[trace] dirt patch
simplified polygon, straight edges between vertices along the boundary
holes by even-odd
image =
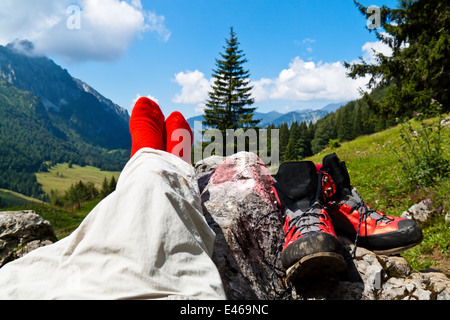
[[[450,257],[444,253],[440,252],[441,251],[435,248],[431,254],[429,254],[425,255],[424,259],[420,259],[422,260],[426,260],[425,259],[433,261],[436,264],[434,264],[430,267],[422,271],[428,272],[437,271],[444,273],[447,277],[449,277],[450,279]]]

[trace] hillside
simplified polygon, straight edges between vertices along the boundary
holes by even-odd
[[[71,162],[82,166],[89,165],[97,167],[103,170],[120,171],[128,160],[131,141],[128,125],[129,117],[127,112],[107,99],[83,82],[74,78],[48,58],[35,56],[14,50],[14,45],[0,46],[0,145],[0,188],[11,190],[25,195],[44,200],[46,196],[36,179],[35,173],[47,171],[49,166]],[[32,43],[27,46],[32,50]]]
[[[54,125],[58,124],[60,130],[67,134],[72,131],[86,142],[93,145],[109,149],[129,149],[131,144],[128,128],[129,116],[125,109],[121,108],[80,80],[73,78],[67,71],[56,64],[50,58],[33,55],[33,44],[27,41],[20,41],[21,51],[16,50],[16,43],[9,44],[5,47],[0,46],[0,76],[13,86],[21,90],[31,92],[41,102]],[[23,47],[28,48],[28,52],[23,52]]]

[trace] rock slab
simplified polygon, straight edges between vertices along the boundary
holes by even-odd
[[[57,240],[51,224],[33,211],[9,211],[7,212],[0,212],[0,267],[11,261],[21,257],[31,251],[39,247],[53,243]]]

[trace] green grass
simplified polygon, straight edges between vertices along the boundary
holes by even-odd
[[[64,191],[69,189],[71,185],[79,181],[94,183],[97,188],[101,189],[104,178],[106,177],[109,182],[113,175],[117,179],[119,178],[120,172],[101,171],[100,169],[90,166],[82,167],[74,164],[71,169],[68,163],[56,165],[49,169],[49,172],[41,172],[36,174],[38,182],[42,185],[44,191],[49,195],[51,190],[55,190],[62,195]]]
[[[399,216],[414,204],[429,197],[433,199],[432,207],[435,211],[433,218],[423,226],[424,241],[419,245],[406,251],[402,254],[416,271],[432,267],[437,268],[450,275],[449,251],[450,247],[450,223],[445,221],[444,216],[450,208],[448,200],[450,192],[450,179],[444,179],[431,186],[425,188],[419,185],[413,191],[405,189],[402,183],[401,165],[398,158],[393,149],[399,150],[400,142],[399,136],[400,132],[400,125],[390,129],[372,135],[360,137],[350,142],[343,143],[338,148],[324,150],[319,154],[304,160],[310,160],[316,163],[321,163],[324,156],[331,153],[336,152],[339,158],[346,162],[352,184],[362,195],[366,203],[373,208],[393,216]],[[450,159],[450,129],[443,129],[443,146],[445,158]]]
[[[1,205],[2,207],[6,207],[23,206],[34,204],[42,203],[42,201],[11,191],[10,190],[0,189],[0,193]]]
[[[63,208],[44,203],[38,200],[10,191],[0,189],[0,197],[2,205],[1,211],[9,211],[32,210],[34,211],[52,224],[58,239],[62,239],[74,231],[93,208],[98,204],[100,200],[84,203],[82,208],[78,210],[73,210],[73,208]],[[119,178],[120,172],[115,172],[101,171],[100,169],[90,166],[82,167],[74,164],[71,169],[68,163],[55,165],[47,172],[41,172],[36,174],[38,181],[43,187],[44,192],[48,193],[52,190],[58,191],[56,193],[62,194],[73,184],[79,181],[94,183],[100,190],[105,176],[109,182],[112,177]]]

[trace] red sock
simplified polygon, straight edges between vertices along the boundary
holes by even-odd
[[[163,149],[164,123],[164,116],[158,105],[148,98],[142,97],[136,103],[132,112],[129,125],[132,138],[132,146],[131,157],[133,157],[136,152],[145,147],[161,150]]]
[[[166,119],[165,128],[165,135],[166,151],[181,158],[188,163],[191,163],[191,154],[193,139],[193,134],[191,129],[188,123],[180,112],[174,112]]]

